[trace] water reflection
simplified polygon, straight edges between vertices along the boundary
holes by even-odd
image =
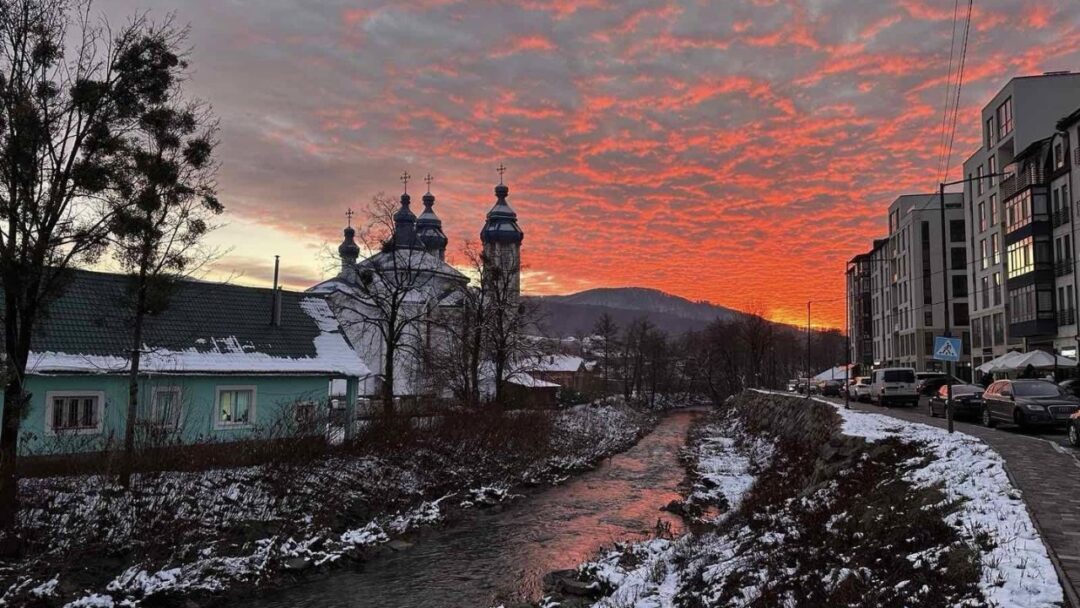
[[[385,555],[352,569],[344,569],[288,589],[271,591],[243,605],[261,608],[302,606],[408,608],[485,607],[500,603],[539,599],[543,575],[552,570],[574,567],[614,541],[647,538],[659,519],[670,523],[677,533],[682,531],[682,520],[658,509],[678,496],[677,487],[684,473],[676,457],[694,414],[687,411],[669,415],[655,431],[627,452],[614,457],[594,471],[511,503],[501,512],[477,510],[447,529],[427,532],[411,548]]]

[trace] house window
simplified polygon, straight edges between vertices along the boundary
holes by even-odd
[[[255,415],[255,409],[256,391],[254,386],[224,386],[217,389],[216,426],[222,428],[251,425],[254,421]]]
[[[1013,117],[1012,102],[1011,97],[1005,100],[998,108],[996,112],[996,116],[998,124],[998,141],[1002,140],[1012,132],[1013,126]]]
[[[151,418],[154,425],[167,429],[176,429],[180,427],[182,412],[181,392],[179,387],[160,387],[153,390],[151,406]]]
[[[104,393],[100,392],[66,391],[47,392],[46,401],[48,405],[46,434],[53,435],[61,433],[96,433],[101,431],[102,425],[102,410],[104,399]]]

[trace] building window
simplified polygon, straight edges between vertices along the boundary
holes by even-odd
[[[932,327],[934,325],[934,321],[933,314],[932,310],[924,310],[924,326],[928,327]]]
[[[223,386],[217,388],[216,408],[217,414],[215,421],[217,428],[225,428],[241,426],[247,426],[253,424],[255,417],[256,390],[254,386]]]
[[[996,265],[1001,263],[1000,239],[999,234],[995,233],[991,235],[991,245],[992,263]]]
[[[985,239],[981,239],[979,244],[980,254],[980,266],[982,270],[987,269],[989,261],[987,242]]]
[[[1065,157],[1063,144],[1060,139],[1055,142],[1053,151],[1054,155],[1054,165],[1055,169],[1059,169],[1065,166]]]
[[[966,270],[966,248],[962,247],[953,247],[951,251],[951,270]]]
[[[949,225],[951,242],[957,243],[964,242],[965,238],[965,224],[963,220],[951,220]]]
[[[989,198],[989,224],[996,227],[998,214],[997,213],[997,195],[994,193],[992,193]]]
[[[986,121],[986,125],[984,135],[985,147],[988,151],[993,147],[995,133],[994,126],[994,117],[990,116]]]
[[[953,303],[953,325],[958,326],[966,326],[970,323],[969,315],[969,311],[967,303],[962,302]]]
[[[983,166],[980,164],[976,169],[976,180],[975,182],[976,194],[980,196],[983,194],[984,190],[983,176],[984,176]]]
[[[1029,236],[1009,246],[1008,251],[1007,263],[1008,269],[1008,277],[1013,278],[1034,270],[1035,266],[1034,253],[1034,243],[1033,238]]]
[[[982,232],[987,229],[987,218],[985,204],[984,202],[979,202],[978,205],[979,231]]]
[[[967,297],[968,293],[967,277],[963,275],[952,275],[952,293],[953,297]]]
[[[1031,190],[1028,189],[1006,201],[1006,231],[1011,232],[1032,222],[1032,201]]]
[[[971,334],[971,343],[974,348],[982,348],[982,330],[981,332],[982,325],[980,319],[975,319],[971,326],[972,331]]]
[[[930,332],[924,332],[924,354],[931,357],[934,353],[934,335]]]
[[[996,183],[997,178],[995,174],[999,173],[998,172],[997,165],[996,156],[992,155],[988,158],[988,165],[987,163],[989,179],[988,177],[990,187],[993,187]]]
[[[167,429],[179,429],[182,418],[182,411],[181,392],[179,387],[160,387],[153,390],[151,405],[151,418],[154,425]]]
[[[1001,273],[996,271],[993,275],[993,305],[997,306],[1001,304],[1001,298],[1002,289],[1001,282]]]
[[[104,401],[104,393],[88,391],[53,391],[46,394],[47,411],[46,416],[46,435],[54,435],[62,433],[68,434],[99,433],[102,427],[102,409]]]
[[[997,109],[996,113],[996,117],[998,125],[998,141],[1002,140],[1012,132],[1013,126],[1013,117],[1012,102],[1011,97],[1005,100]]]
[[[984,276],[980,278],[982,308],[987,308],[990,306],[989,299],[989,281],[988,277]]]

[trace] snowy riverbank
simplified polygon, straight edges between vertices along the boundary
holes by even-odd
[[[448,421],[435,433],[394,437],[397,448],[335,453],[315,460],[196,472],[172,472],[138,476],[129,492],[114,486],[111,478],[89,476],[22,480],[20,524],[29,551],[23,560],[0,565],[1,605],[57,605],[104,606],[162,602],[174,597],[219,600],[232,589],[273,582],[279,578],[346,559],[365,559],[417,528],[452,519],[455,510],[486,507],[512,497],[514,487],[556,483],[631,445],[654,425],[655,415],[619,405],[580,406],[553,414],[529,413],[519,420]]]
[[[764,606],[1059,606],[1064,597],[1051,562],[1017,491],[1007,479],[1001,457],[978,439],[880,415],[843,410],[825,401],[810,403],[784,395],[743,394],[692,436],[687,466],[695,483],[686,503],[715,506],[705,525],[680,539],[660,539],[612,549],[578,570],[590,598],[562,597],[562,606],[627,606],[658,608],[689,605]]]

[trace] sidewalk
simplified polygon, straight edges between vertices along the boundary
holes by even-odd
[[[1058,446],[1047,440],[1004,429],[991,429],[973,424],[957,423],[955,429],[981,439],[996,450],[1006,461],[1006,468],[1015,485],[1023,492],[1025,502],[1059,569],[1068,602],[1075,608],[1080,608],[1080,458],[1080,453]],[[931,418],[924,409],[906,409],[884,408],[867,404],[851,402],[853,409],[891,416],[902,420],[946,428],[946,422],[940,418]]]

